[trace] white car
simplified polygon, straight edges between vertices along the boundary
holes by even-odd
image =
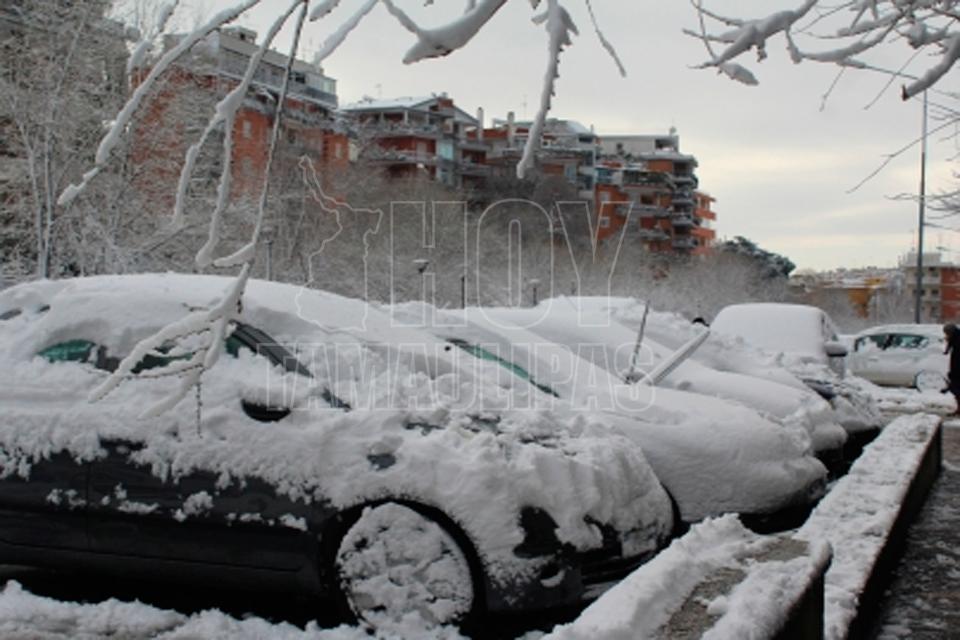
[[[715,332],[737,338],[760,349],[780,354],[781,364],[832,403],[840,418],[841,423],[852,437],[848,446],[852,455],[859,455],[859,448],[875,436],[884,423],[874,400],[865,394],[857,386],[844,382],[846,348],[839,340],[834,323],[822,309],[808,305],[769,303],[729,305],[719,312],[710,326]]]
[[[730,372],[721,372],[689,358],[682,357],[645,334],[638,351],[637,344],[638,333],[613,320],[607,311],[575,308],[561,300],[547,301],[535,308],[485,308],[484,313],[490,318],[526,327],[541,337],[572,349],[580,356],[622,379],[631,374],[641,379],[666,368],[662,380],[655,382],[659,387],[701,394],[742,404],[776,420],[800,426],[810,435],[813,449],[826,464],[841,460],[843,446],[847,438],[845,430],[836,420],[830,405],[811,390]]]
[[[945,343],[941,325],[929,324],[905,324],[874,327],[859,333],[854,338],[852,350],[847,359],[848,371],[879,385],[913,387],[923,391],[939,391],[945,387],[949,365],[948,356],[944,353]]]
[[[392,311],[399,321],[417,323],[428,320],[431,333],[449,343],[452,353],[460,353],[462,369],[469,371],[493,362],[499,365],[499,384],[534,404],[568,403],[579,409],[599,410],[609,417],[619,432],[639,443],[658,478],[675,501],[682,519],[687,523],[730,512],[745,514],[761,525],[787,521],[790,516],[800,514],[823,494],[827,470],[812,454],[809,435],[800,425],[780,425],[739,404],[694,393],[627,383],[569,349],[515,325],[494,320],[483,307],[458,311],[442,311],[420,304],[395,306]]]

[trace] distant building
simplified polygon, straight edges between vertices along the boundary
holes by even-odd
[[[910,310],[892,308],[903,304],[904,299],[904,272],[897,268],[866,267],[818,272],[807,270],[796,272],[790,276],[789,287],[794,299],[825,308],[838,309],[845,303],[859,318],[888,321],[892,319],[905,319],[913,314]]]
[[[259,50],[256,32],[242,27],[231,27],[216,31],[191,50],[191,54],[172,68],[157,93],[145,104],[146,116],[135,131],[136,140],[132,152],[133,165],[152,167],[141,184],[143,189],[153,191],[165,207],[170,205],[186,149],[212,114],[212,105],[240,83],[252,56]],[[283,108],[282,133],[278,149],[288,168],[304,154],[327,166],[346,166],[349,162],[349,144],[346,134],[335,125],[334,115],[338,105],[335,80],[325,75],[320,67],[301,60],[294,60],[286,99]],[[250,90],[236,116],[233,129],[232,188],[235,197],[252,196],[262,188],[270,140],[282,84],[289,57],[271,49],[264,56],[254,75]],[[164,47],[170,49],[183,39],[183,34],[165,37]],[[133,81],[137,82],[146,74],[143,70]]]
[[[921,322],[955,322],[960,320],[960,265],[946,260],[938,253],[923,253],[923,271],[921,279]],[[911,299],[915,299],[917,287],[917,253],[913,252],[906,255],[900,263],[905,275],[904,283]]]
[[[561,177],[574,187],[583,199],[593,199],[593,167],[598,154],[598,138],[593,131],[577,121],[556,118],[546,120],[535,159],[534,173],[543,176]],[[516,122],[511,112],[505,120],[494,120],[493,126],[483,130],[483,139],[489,147],[488,161],[492,165],[494,174],[504,176],[514,176],[528,139],[533,123],[528,121]]]
[[[426,97],[406,97],[391,99],[365,99],[342,107],[342,112],[348,116],[360,147],[359,158],[383,169],[389,177],[398,178],[425,177],[455,188],[468,188],[480,185],[490,172],[486,164],[488,148],[476,134],[482,122],[455,106],[453,99],[444,94]]]
[[[699,255],[709,252],[717,236],[713,227],[717,217],[713,209],[714,198],[698,189],[699,182],[695,172],[698,165],[695,156],[679,153],[679,136],[672,132],[666,136],[603,136],[600,142],[603,154],[596,167],[596,209],[598,234],[601,240],[622,232],[624,225],[629,225],[625,232],[641,241],[653,252]]]

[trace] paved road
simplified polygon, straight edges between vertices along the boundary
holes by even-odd
[[[910,529],[904,556],[895,572],[878,617],[876,630],[873,636],[874,640],[939,640],[960,639],[960,420],[953,419],[945,423],[944,433],[943,470],[917,521]]]

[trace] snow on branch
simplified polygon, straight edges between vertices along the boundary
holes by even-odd
[[[403,26],[417,37],[417,42],[404,56],[403,62],[408,64],[429,58],[444,56],[466,45],[487,23],[500,8],[505,4],[506,0],[482,0],[475,4],[468,5],[468,11],[458,18],[438,28],[423,29],[391,0],[382,0],[386,8],[398,21]]]
[[[159,10],[156,24],[150,32],[143,33],[141,39],[134,48],[128,60],[126,70],[128,76],[132,76],[133,72],[141,68],[157,37],[164,33],[169,21],[179,4],[179,0],[172,0],[162,5]]]
[[[701,22],[700,31],[684,30],[686,34],[702,40],[708,48],[709,58],[698,68],[716,68],[727,73],[726,66],[754,49],[760,62],[767,56],[766,43],[770,39],[782,34],[791,59],[797,63],[805,61],[834,64],[844,68],[876,69],[884,67],[870,61],[869,55],[899,44],[931,54],[937,61],[927,69],[914,74],[918,77],[903,87],[902,97],[908,99],[935,85],[953,68],[960,56],[960,0],[843,0],[836,2],[821,0],[805,0],[796,9],[777,11],[763,17],[750,19],[725,17],[704,8],[702,0],[691,0]],[[753,74],[741,66],[731,77],[740,80]],[[810,48],[801,47],[797,41],[802,36],[816,45]],[[712,50],[711,44],[723,45],[717,53]],[[812,15],[816,16],[803,25],[804,19]],[[706,21],[716,29],[705,28]]]
[[[523,154],[517,168],[517,175],[521,180],[525,175],[527,170],[533,168],[535,161],[535,152],[539,146],[547,115],[551,107],[552,98],[555,93],[555,83],[559,76],[559,61],[563,48],[572,44],[571,34],[578,34],[577,28],[565,8],[560,5],[559,0],[547,0],[547,7],[544,13],[534,18],[535,23],[544,25],[549,35],[548,44],[549,61],[544,80],[539,109],[529,132]]]

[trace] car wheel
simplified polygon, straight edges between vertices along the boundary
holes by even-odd
[[[394,502],[366,508],[342,538],[334,562],[340,595],[350,612],[362,623],[377,628],[389,627],[413,612],[418,614],[428,625],[437,626],[462,623],[475,608],[477,601],[475,582],[467,554],[445,528],[430,518],[409,507]]]
[[[920,372],[915,376],[914,383],[914,387],[921,392],[927,391],[936,392],[943,390],[946,385],[946,380],[943,375],[934,371],[925,370]]]

